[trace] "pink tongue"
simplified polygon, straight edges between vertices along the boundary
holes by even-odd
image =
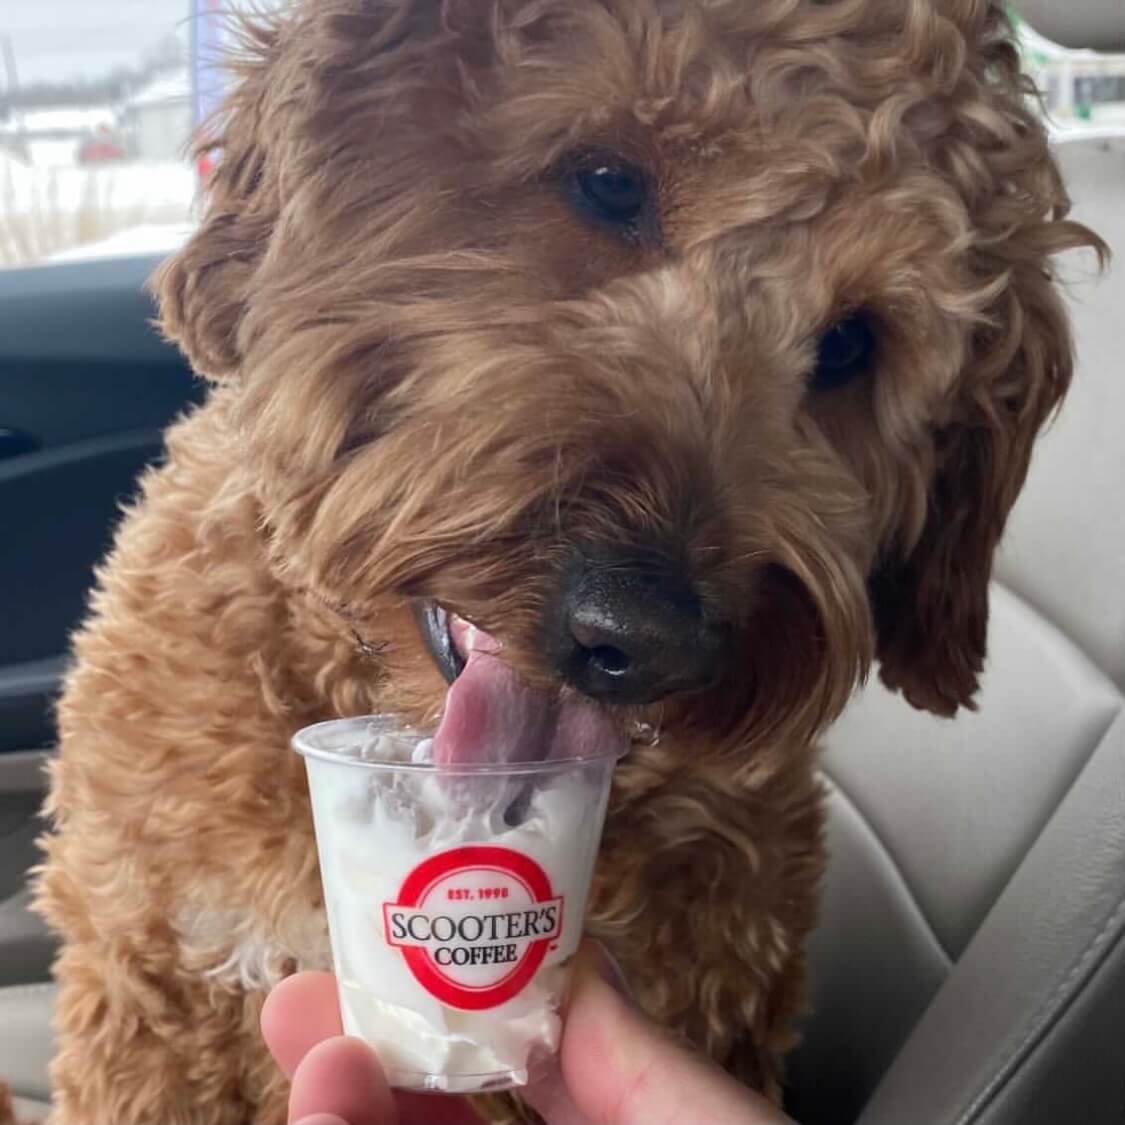
[[[471,650],[464,670],[448,690],[443,717],[434,738],[433,753],[436,764],[447,766],[458,763],[527,761],[576,756],[588,756],[622,739],[604,715],[590,702],[571,699],[558,703],[544,693],[531,688],[515,671],[491,651]]]
[[[443,717],[434,739],[434,759],[440,765],[470,762],[535,760],[546,756],[555,717],[554,709],[548,697],[528,687],[516,672],[495,655],[476,649],[470,653],[464,669],[448,690]]]

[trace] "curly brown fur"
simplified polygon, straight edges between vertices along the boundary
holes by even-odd
[[[775,1098],[801,1001],[802,955],[824,859],[812,744],[878,655],[885,682],[939,715],[971,703],[984,653],[991,554],[1025,474],[1034,437],[1071,379],[1070,339],[1049,256],[1097,240],[1065,217],[1067,200],[1026,93],[1001,5],[980,0],[426,0],[304,0],[291,14],[247,28],[248,54],[218,142],[222,154],[201,228],[158,279],[165,328],[216,386],[208,403],[169,432],[167,464],[148,475],[102,572],[64,701],[39,906],[62,935],[56,1122],[283,1121],[285,1090],[256,1037],[262,991],[295,967],[326,965],[328,955],[302,764],[286,749],[291,732],[312,719],[384,710],[432,722],[446,688],[419,640],[409,600],[432,597],[494,632],[530,681],[557,687],[540,654],[539,625],[574,544],[627,546],[684,570],[736,639],[721,685],[628,713],[660,729],[658,744],[636,745],[618,773],[588,925],[620,958],[642,1003],[663,1023]],[[627,236],[582,217],[559,184],[589,150],[617,152],[646,170],[658,200],[652,222]],[[831,393],[808,388],[818,333],[861,307],[879,335],[876,370]]]

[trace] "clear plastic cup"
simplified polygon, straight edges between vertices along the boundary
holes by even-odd
[[[324,894],[345,1033],[363,1038],[377,1050],[392,1086],[421,1091],[472,1093],[522,1086],[537,1080],[558,1049],[561,1028],[560,1007],[582,931],[588,891],[601,834],[613,767],[625,747],[616,744],[584,757],[508,763],[481,762],[436,766],[427,760],[429,739],[386,716],[326,721],[297,732],[292,745],[306,760]]]

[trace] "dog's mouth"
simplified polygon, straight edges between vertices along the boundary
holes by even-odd
[[[425,645],[449,685],[433,746],[434,761],[440,766],[462,763],[531,761],[591,756],[626,741],[618,724],[596,703],[572,694],[554,694],[532,686],[502,656],[503,645],[493,636],[436,603],[424,601],[414,609]]]
[[[452,685],[465,669],[466,660],[454,643],[450,627],[451,615],[438,603],[431,601],[415,602],[414,611],[423,639],[432,658],[448,684]]]

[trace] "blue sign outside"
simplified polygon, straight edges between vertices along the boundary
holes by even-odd
[[[224,0],[193,0],[191,49],[193,101],[193,120],[196,128],[207,122],[218,109],[223,95],[225,77],[222,65],[223,47]]]

